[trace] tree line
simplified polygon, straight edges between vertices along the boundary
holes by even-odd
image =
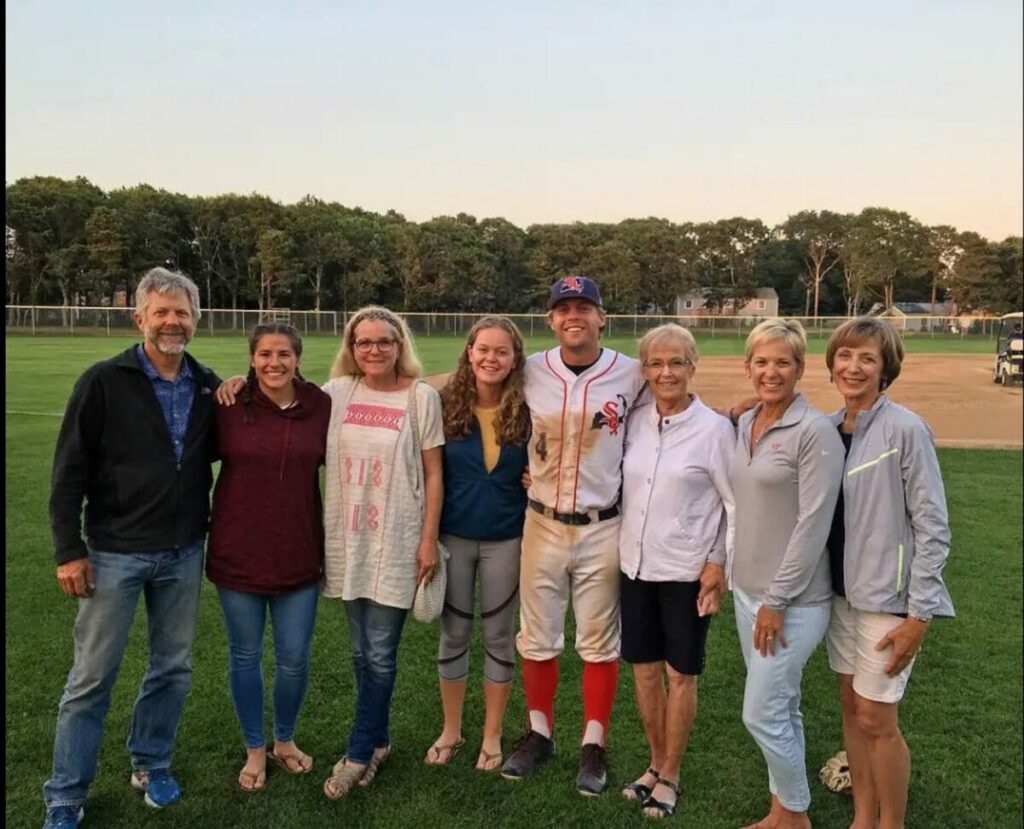
[[[710,222],[677,224],[660,218],[629,219],[618,223],[533,224],[524,230],[502,218],[479,219],[464,213],[414,223],[393,210],[379,214],[309,196],[289,205],[259,194],[194,197],[141,185],[105,192],[84,178],[30,177],[6,185],[6,298],[8,304],[109,304],[117,291],[125,291],[129,302],[139,277],[157,264],[185,272],[198,282],[205,307],[266,309],[276,307],[347,311],[373,301],[403,311],[521,312],[542,309],[550,282],[569,273],[592,275],[600,285],[609,313],[675,313],[676,295],[702,289],[707,305],[726,314],[744,305],[759,286],[776,288],[782,313],[811,315],[856,314],[876,303],[955,301],[960,311],[1002,313],[1022,307],[1022,239],[1018,235],[997,242],[948,226],[927,226],[901,211],[871,206],[854,215],[805,209],[772,228],[759,220],[739,217]]]

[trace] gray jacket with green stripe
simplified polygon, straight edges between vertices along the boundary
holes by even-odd
[[[949,553],[950,533],[944,488],[930,427],[917,415],[882,395],[870,410],[859,414],[843,476],[843,494],[845,509],[844,579],[847,600],[855,609],[888,613],[907,613],[927,621],[936,616],[954,616],[954,608],[941,574]],[[843,409],[829,416],[836,426],[843,422]]]

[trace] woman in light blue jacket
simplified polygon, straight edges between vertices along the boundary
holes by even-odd
[[[941,574],[949,552],[950,536],[944,488],[930,429],[919,416],[892,401],[883,393],[900,373],[904,349],[893,327],[876,318],[860,317],[841,325],[829,340],[825,357],[831,376],[846,404],[831,417],[847,451],[843,483],[828,542],[834,596],[827,638],[830,665],[839,676],[845,746],[852,779],[856,827],[903,827],[905,818],[911,758],[898,726],[898,706],[931,619],[955,614]]]

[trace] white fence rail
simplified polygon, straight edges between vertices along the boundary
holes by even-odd
[[[135,331],[131,308],[100,306],[43,306],[9,305],[5,307],[7,333],[96,335],[123,335]],[[348,313],[275,308],[263,311],[255,309],[209,309],[203,311],[199,329],[211,335],[239,334],[246,332],[263,318],[289,320],[304,335],[338,336],[344,329]],[[715,337],[744,337],[763,317],[727,315],[633,315],[611,314],[607,317],[606,336],[641,336],[646,331],[665,322],[676,322],[689,328],[697,335]],[[958,316],[923,316],[889,317],[889,322],[906,337],[993,337],[998,328],[999,317],[962,315]],[[483,314],[444,312],[399,312],[416,336],[463,336]],[[844,316],[790,317],[800,320],[810,336],[826,336],[849,317]],[[525,336],[544,335],[548,331],[545,314],[506,314],[518,325]]]

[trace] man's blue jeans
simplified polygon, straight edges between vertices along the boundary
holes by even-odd
[[[397,672],[397,652],[407,610],[381,605],[366,599],[357,599],[344,602],[348,618],[357,692],[356,716],[349,738],[347,756],[354,762],[362,764],[368,763],[376,748],[387,747],[390,743],[388,726],[391,700]]]
[[[229,686],[247,749],[266,745],[263,723],[264,691],[262,664],[266,613],[269,606],[272,623],[275,658],[275,674],[273,691],[274,737],[281,742],[292,741],[308,683],[310,648],[320,587],[315,584],[292,592],[278,595],[261,595],[218,588],[229,644]]]
[[[81,600],[73,632],[74,662],[66,683],[57,718],[52,778],[43,785],[47,809],[62,805],[78,806],[84,803],[90,783],[95,777],[105,718],[140,595],[144,596],[147,612],[149,661],[135,706],[127,743],[133,769],[148,771],[169,769],[176,732],[192,676],[191,652],[196,628],[203,562],[203,544],[201,540],[178,550],[140,554],[88,551],[95,581],[95,593]]]

